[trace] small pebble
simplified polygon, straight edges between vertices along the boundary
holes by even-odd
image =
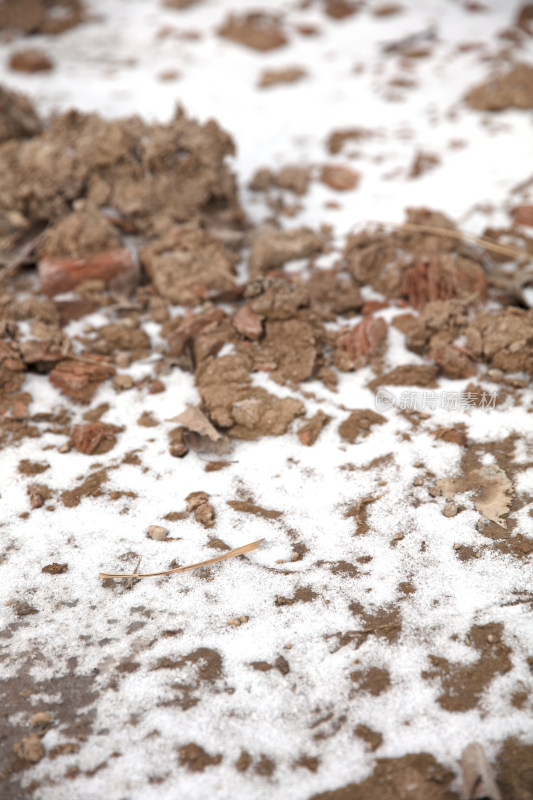
[[[43,727],[51,724],[52,720],[52,715],[47,712],[38,712],[33,715],[31,725],[32,723],[32,727]]]
[[[422,486],[423,484],[423,479],[421,476],[417,476],[413,481],[413,485],[416,486]]]
[[[168,532],[164,527],[156,525],[150,525],[147,530],[150,537],[154,540],[162,541],[167,538]]]
[[[458,507],[454,504],[450,503],[446,503],[443,509],[443,514],[447,517],[453,517],[457,514],[458,510]]]
[[[126,368],[130,366],[131,362],[131,355],[126,352],[119,352],[115,357],[115,364],[120,368]]]
[[[461,549],[461,544],[457,543],[454,543],[453,545],[453,549],[457,551],[457,550]]]
[[[70,452],[71,448],[71,445],[68,443],[64,443],[66,444],[61,445],[58,449],[59,452],[64,454]]]
[[[133,380],[131,376],[127,374],[119,374],[114,377],[113,382],[115,388],[121,391],[128,390],[133,387]]]

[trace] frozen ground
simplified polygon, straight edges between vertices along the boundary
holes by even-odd
[[[422,416],[386,410],[386,421],[352,444],[339,437],[338,426],[353,409],[374,409],[371,367],[340,374],[337,394],[315,380],[292,390],[255,376],[269,391],[305,399],[307,417],[321,409],[333,419],[312,447],[303,447],[295,433],[235,444],[226,469],[206,473],[206,458],[191,452],[183,461],[168,455],[168,420],[199,400],[192,375],[175,368],[165,379],[166,392],[149,395],[147,388],[117,393],[109,383],[100,388],[90,407],[110,403],[104,421],[125,427],[111,453],[97,457],[60,449],[69,436],[48,432],[3,450],[0,530],[1,686],[6,692],[3,720],[17,740],[29,734],[33,714],[49,711],[53,723],[42,738],[46,756],[33,766],[5,777],[4,800],[30,796],[38,800],[193,800],[200,797],[308,800],[312,795],[366,779],[379,760],[426,752],[455,774],[450,791],[459,792],[460,756],[467,743],[478,740],[495,762],[505,739],[533,745],[531,548],[519,553],[513,542],[533,539],[533,390],[521,386],[495,409],[424,409]],[[18,75],[4,65],[21,40],[4,43],[0,82],[27,93],[44,114],[73,107],[114,117],[134,114],[166,122],[178,102],[202,121],[213,118],[232,134],[238,151],[233,163],[245,211],[257,223],[270,215],[264,199],[246,188],[257,167],[346,162],[362,173],[358,190],[341,194],[314,180],[298,214],[284,225],[332,226],[339,246],[346,232],[371,220],[402,222],[406,206],[421,205],[441,210],[473,232],[508,223],[508,209],[533,198],[533,189],[514,191],[533,171],[532,112],[510,110],[496,116],[470,110],[461,100],[466,90],[509,61],[513,44],[497,35],[512,22],[519,4],[497,1],[475,14],[459,2],[404,0],[402,14],[374,17],[370,1],[354,16],[338,21],[325,16],[320,6],[269,0],[268,9],[281,11],[290,44],[269,54],[257,53],[214,35],[228,11],[255,9],[261,4],[244,0],[205,0],[184,11],[165,9],[155,0],[91,0],[91,20],[58,37],[32,37],[57,63],[52,74]],[[444,516],[445,498],[428,492],[440,480],[461,475],[462,446],[435,438],[433,430],[462,426],[482,465],[498,464],[511,479],[513,504],[500,533],[484,534],[472,490],[456,496],[459,514]],[[233,548],[264,537],[257,551],[201,571],[108,587],[98,580],[99,571],[131,571],[142,555],[141,572],[210,558],[209,535]],[[77,423],[86,409],[72,404],[39,375],[31,375],[23,387],[33,395],[32,415],[68,407]],[[380,44],[431,28],[436,32],[428,57],[408,60],[383,55]],[[168,522],[167,514],[184,511],[188,493],[206,490],[216,511],[216,526],[208,532],[191,517]],[[325,140],[333,128],[365,126],[377,134],[352,146],[353,158],[327,155]],[[108,467],[101,497],[85,497],[73,508],[58,499],[84,475]],[[294,85],[257,89],[258,75],[264,68],[304,66],[310,75]],[[391,326],[384,368],[422,362]],[[52,501],[28,515],[27,484],[46,482]],[[418,151],[438,154],[441,163],[415,180],[408,174]],[[19,473],[22,459],[49,465],[34,480]],[[145,532],[152,523],[168,527],[172,541],[152,541]],[[464,392],[470,380],[439,379],[438,391]],[[103,312],[70,324],[69,333],[107,321]],[[153,359],[136,362],[129,372],[135,380],[152,374]],[[192,742],[204,750],[200,770],[182,748]],[[63,575],[42,574],[40,568],[53,562],[69,564]],[[300,23],[317,25],[319,35],[304,37],[295,30]],[[263,513],[242,513],[227,501],[256,505]],[[398,74],[413,81],[411,88],[389,86]],[[150,412],[158,425],[138,426],[141,413]],[[532,60],[531,37],[517,60]],[[159,79],[169,69],[180,73],[174,81]],[[501,388],[484,378],[487,393]],[[159,326],[149,322],[147,330],[156,338]],[[113,500],[112,491],[134,493]],[[461,53],[464,42],[479,45]]]

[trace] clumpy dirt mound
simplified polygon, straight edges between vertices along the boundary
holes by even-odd
[[[506,372],[526,371],[533,375],[533,312],[514,307],[510,307],[500,311],[490,312],[484,312],[477,315],[466,330],[467,343],[475,355],[482,358],[494,367]]]
[[[400,800],[458,800],[458,795],[449,788],[455,775],[438,763],[432,755],[425,753],[407,755],[400,758],[379,759],[373,773],[361,784],[350,784],[335,790],[313,795],[309,800]]]
[[[427,302],[454,298],[485,301],[487,289],[486,277],[480,262],[480,255],[470,246],[453,237],[420,230],[409,230],[409,225],[413,225],[457,231],[452,222],[442,214],[424,209],[408,209],[406,229],[400,228],[389,233],[382,230],[367,231],[348,237],[344,252],[346,267],[359,285],[370,284],[374,289],[390,298],[406,300],[416,309],[423,309]]]
[[[122,227],[145,235],[162,234],[177,222],[223,213],[236,219],[241,217],[233,177],[225,163],[225,157],[234,153],[233,141],[213,120],[201,125],[190,119],[180,110],[170,125],[149,125],[137,118],[107,121],[95,114],[83,114],[73,111],[53,118],[44,132],[27,141],[10,141],[0,147],[0,171],[3,176],[0,212],[17,211],[33,222],[57,222],[69,212],[74,201],[87,198],[97,208],[112,208]],[[66,249],[70,231],[79,224],[87,243],[92,238],[77,217],[71,227],[48,235],[48,239]],[[99,223],[96,238],[100,237],[103,223]]]
[[[522,109],[533,109],[533,66],[526,64],[519,64],[505,74],[498,76],[470,90],[465,98],[470,107],[477,110],[500,111],[511,108]]]
[[[324,250],[324,240],[308,228],[299,228],[289,231],[280,231],[269,229],[259,232],[253,243],[249,259],[249,265],[252,275],[278,269],[291,260],[306,258]]]
[[[80,23],[83,19],[83,5],[81,0],[5,0],[0,5],[0,29],[8,29],[20,31],[27,35],[42,34],[58,34]]]
[[[155,288],[161,296],[173,303],[188,305],[197,305],[208,298],[209,292],[217,291],[222,292],[230,289],[235,285],[234,264],[225,247],[204,230],[174,227],[163,237],[140,249],[141,261]]]
[[[353,444],[358,437],[369,435],[372,425],[382,424],[386,422],[386,418],[379,414],[369,409],[360,409],[351,413],[348,418],[341,423],[339,427],[339,433],[341,438]]]
[[[286,432],[294,418],[304,413],[304,407],[301,401],[291,398],[279,398],[260,388],[251,386],[251,379],[249,374],[250,362],[245,356],[235,355],[228,355],[217,358],[210,358],[203,362],[196,373],[196,381],[205,408],[211,420],[219,427],[224,429],[233,438],[253,440],[263,435],[281,435]]]
[[[427,303],[422,312],[416,317],[412,315],[406,315],[395,319],[393,324],[406,334],[406,343],[409,349],[420,355],[426,355],[452,343],[464,330],[468,322],[467,309],[466,305],[460,301],[448,300],[437,300]]]
[[[80,258],[90,256],[102,251],[121,247],[122,239],[117,229],[98,209],[92,202],[76,201],[75,210],[65,216],[54,226],[47,229],[44,233],[41,248],[42,252],[51,258],[60,259],[71,257]]]
[[[202,772],[206,767],[219,764],[222,759],[222,755],[218,754],[214,756],[210,756],[202,747],[194,743],[190,743],[179,748],[179,765],[185,767],[192,772]]]
[[[443,691],[436,700],[446,711],[465,712],[476,707],[484,691],[495,677],[506,673],[513,667],[510,657],[512,650],[502,642],[503,625],[499,623],[490,623],[486,625],[474,625],[469,632],[469,641],[478,652],[478,660],[467,665],[450,663],[446,658],[430,655],[430,659],[433,669],[422,673],[423,677],[427,679],[440,678]]]
[[[41,131],[41,123],[29,99],[24,95],[16,92],[10,91],[0,86],[0,144],[9,139],[19,139],[34,136]]]

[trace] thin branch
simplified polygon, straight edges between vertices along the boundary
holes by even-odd
[[[261,543],[265,539],[258,540],[210,559],[190,565],[179,567],[172,569],[158,572],[142,574],[135,573],[131,574],[122,574],[100,573],[99,577],[103,580],[110,578],[132,578],[136,579],[168,575],[172,574],[185,572],[248,553],[258,548]]]

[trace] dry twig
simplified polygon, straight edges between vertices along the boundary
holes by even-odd
[[[103,580],[109,578],[113,579],[118,578],[122,578],[137,579],[149,577],[161,576],[189,571],[198,568],[210,565],[217,562],[225,560],[248,553],[258,548],[264,538],[258,540],[210,559],[190,565],[175,568],[158,572],[141,574],[136,573],[130,574],[122,574],[100,573],[99,577]]]
[[[369,222],[401,231],[417,233],[423,233],[455,239],[461,241],[463,240],[471,242],[489,251],[517,258],[522,258],[531,259],[531,256],[525,250],[509,245],[502,245],[491,240],[461,231],[434,226],[412,223],[403,223],[399,224],[387,222],[371,221]]]

